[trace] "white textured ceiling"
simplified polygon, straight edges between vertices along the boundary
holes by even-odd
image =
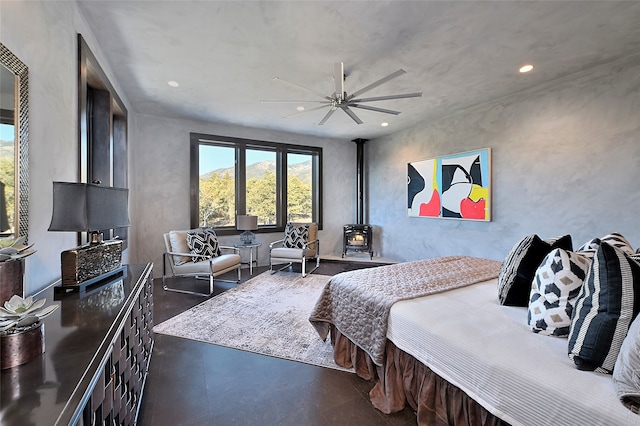
[[[640,52],[640,1],[286,1],[125,1],[77,0],[134,111],[153,115],[190,118],[345,139],[377,137],[551,80],[609,60]],[[367,97],[423,91],[421,98],[374,102],[369,105],[403,112],[397,116],[362,110],[354,110],[365,124],[358,125],[339,109],[322,127],[317,124],[327,111],[309,111],[287,119],[282,117],[296,112],[296,104],[261,104],[262,99],[318,100],[314,95],[272,78],[278,76],[330,96],[333,92],[333,62],[345,63],[345,90],[349,94],[401,68],[408,72],[366,93]],[[530,74],[518,74],[518,68],[528,62],[537,66]],[[169,79],[181,83],[177,89],[167,85]],[[382,120],[391,123],[386,129],[380,126]]]

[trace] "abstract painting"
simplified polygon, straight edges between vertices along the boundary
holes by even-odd
[[[446,218],[485,221],[491,221],[491,152],[489,147],[481,150],[472,151],[408,163],[407,177],[408,217]]]

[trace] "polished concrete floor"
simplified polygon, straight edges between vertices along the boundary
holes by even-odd
[[[416,415],[409,409],[390,415],[385,415],[373,408],[367,396],[373,384],[359,378],[354,374],[256,354],[156,333],[155,344],[137,423],[144,426],[182,425],[416,425]],[[205,300],[204,297],[163,291],[161,280],[155,279],[154,284],[154,323],[159,323]],[[358,268],[376,266],[372,263],[323,260],[316,274],[329,275]],[[233,287],[233,284],[216,282],[216,294]],[[189,287],[206,286],[204,281],[175,283]],[[243,269],[243,281],[250,278],[248,269]],[[254,276],[267,268],[254,268]]]

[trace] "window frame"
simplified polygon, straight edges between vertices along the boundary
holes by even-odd
[[[322,230],[322,157],[322,147],[291,144],[197,133],[190,133],[190,225],[192,229],[200,227],[199,218],[199,151],[200,145],[207,145],[233,147],[236,151],[235,178],[235,200],[236,216],[246,213],[246,150],[260,150],[275,151],[276,156],[276,225],[261,225],[255,233],[283,232],[287,221],[287,172],[288,168],[287,159],[287,154],[300,154],[312,156],[312,213],[313,221],[318,224],[318,228]],[[218,235],[234,235],[238,233],[235,226],[215,228]]]

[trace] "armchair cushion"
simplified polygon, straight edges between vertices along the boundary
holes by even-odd
[[[171,246],[169,251],[177,253],[189,253],[190,251],[189,247],[187,243],[187,231],[170,231],[169,236]],[[179,256],[177,255],[172,257],[173,264],[177,266],[182,265],[192,260],[192,258],[188,256]]]
[[[191,230],[187,232],[186,239],[189,250],[192,254],[201,255],[198,257],[193,257],[193,263],[207,260],[212,257],[216,257],[220,256],[220,247],[214,230],[210,228],[204,228],[206,229]]]
[[[240,263],[240,255],[236,254],[223,254],[219,256],[197,262],[190,262],[176,267],[175,270],[176,274],[180,275],[199,274],[206,274],[210,272],[214,274],[214,276],[219,274],[220,272],[229,270],[237,267]]]
[[[279,259],[286,260],[291,259],[298,260],[302,259],[305,250],[294,248],[275,248],[271,250],[271,259]]]

